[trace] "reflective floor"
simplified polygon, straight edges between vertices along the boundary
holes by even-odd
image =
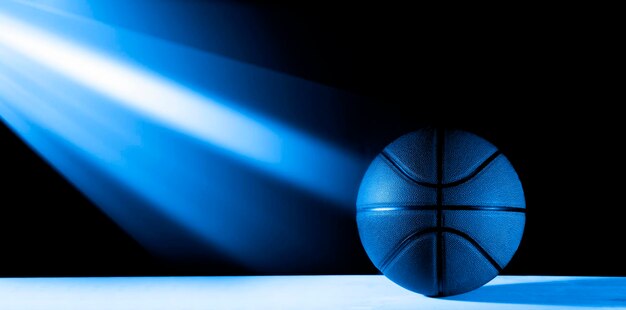
[[[552,309],[599,308],[626,309],[626,277],[571,277],[525,276],[500,276],[481,288],[470,293],[439,299],[425,297],[403,289],[381,276],[267,276],[263,277],[142,277],[98,278],[8,278],[0,279],[0,309]]]

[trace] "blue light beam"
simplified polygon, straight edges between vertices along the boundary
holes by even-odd
[[[285,272],[334,263],[339,250],[350,251],[348,247],[328,251],[329,242],[346,245],[350,238],[337,233],[337,217],[329,206],[340,206],[343,213],[352,211],[359,179],[368,161],[350,152],[266,116],[192,89],[145,68],[121,60],[0,13],[0,115],[3,121],[130,234],[154,253],[167,258],[183,258],[216,251],[245,266],[264,272]],[[310,193],[313,198],[307,198],[290,187]],[[146,45],[145,50],[163,46]],[[179,52],[179,59],[185,59],[185,52]],[[222,72],[207,72],[214,76]],[[251,66],[247,70],[260,70]]]
[[[233,154],[251,159],[254,166],[306,189],[331,199],[343,205],[350,204],[355,199],[343,182],[326,182],[331,179],[336,180],[362,170],[363,162],[356,156],[273,121],[265,117],[248,112],[237,111],[146,70],[126,64],[22,23],[5,15],[0,15],[0,43],[30,59],[112,99],[126,108],[167,127],[229,151]],[[337,171],[336,167],[341,167],[342,171]]]

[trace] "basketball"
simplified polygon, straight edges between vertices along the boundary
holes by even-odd
[[[405,134],[389,144],[373,160],[362,179],[357,197],[357,222],[360,239],[367,254],[375,266],[390,280],[407,289],[427,296],[440,297],[464,293],[478,288],[496,277],[509,262],[518,248],[524,229],[526,208],[523,189],[517,174],[509,160],[490,142],[472,133],[460,130],[427,128]]]

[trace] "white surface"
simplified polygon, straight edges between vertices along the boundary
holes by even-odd
[[[0,309],[564,309],[586,309],[595,308],[626,309],[626,278],[515,276],[501,276],[479,289],[472,292],[443,299],[429,298],[403,289],[382,276],[268,276],[264,277],[146,277],[94,278],[0,278]]]

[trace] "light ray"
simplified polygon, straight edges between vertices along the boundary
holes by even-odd
[[[358,182],[367,161],[348,151],[269,117],[195,90],[146,68],[126,62],[83,44],[0,13],[0,117],[38,152],[119,224],[145,246],[158,254],[175,256],[196,255],[205,250],[192,245],[188,238],[200,238],[208,248],[214,247],[235,261],[255,269],[268,271],[285,270],[318,263],[309,257],[324,257],[329,262],[335,253],[319,253],[329,240],[340,243],[346,237],[335,233],[336,229],[323,224],[336,221],[332,214],[315,210],[338,206],[341,212],[352,211]],[[179,227],[192,237],[176,236],[162,224]],[[306,192],[315,198],[296,193],[293,188]],[[183,60],[186,54],[178,50],[178,57]],[[146,44],[145,49],[163,47]],[[222,72],[206,72],[216,76]],[[295,85],[294,79],[285,85]],[[140,204],[132,196],[141,198]]]

